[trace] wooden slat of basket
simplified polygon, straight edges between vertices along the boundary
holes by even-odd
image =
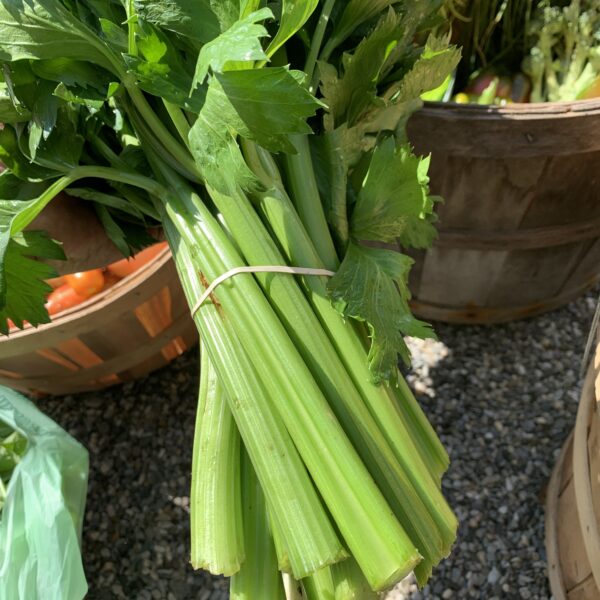
[[[592,478],[600,476],[600,472],[594,473],[590,471],[590,465],[588,443],[588,436],[593,420],[598,418],[596,411],[596,374],[594,369],[590,368],[586,379],[575,426],[573,448],[573,475],[575,494],[579,516],[579,521],[587,555],[597,587],[600,591],[600,524],[594,508],[594,501],[591,483]],[[596,356],[600,351],[600,344],[596,349]]]
[[[563,577],[558,540],[558,524],[557,520],[559,499],[559,491],[562,468],[568,453],[568,449],[572,443],[573,433],[571,433],[567,441],[563,446],[560,452],[548,485],[546,495],[545,526],[545,544],[547,553],[548,567],[548,576],[551,588],[554,596],[554,600],[567,600],[565,583]]]
[[[189,327],[189,315],[183,314],[172,325],[146,344],[139,346],[136,350],[125,355],[119,355],[100,364],[78,372],[65,374],[65,378],[69,381],[69,386],[74,388],[79,385],[83,386],[89,382],[114,374],[118,375],[149,359],[156,354],[175,337],[182,336]],[[57,393],[65,387],[59,378],[35,377],[29,377],[28,382],[34,388],[38,387],[52,393]]]

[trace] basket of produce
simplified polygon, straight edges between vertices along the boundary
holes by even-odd
[[[589,367],[582,392],[574,430],[561,451],[548,486],[546,496],[546,545],[550,586],[555,600],[598,600],[600,596],[600,344],[596,349],[594,364]]]
[[[101,214],[108,236],[133,246],[129,225],[160,222],[170,247],[187,302],[202,341],[199,403],[195,434],[191,497],[191,565],[231,577],[231,598],[282,598],[285,579],[289,589],[302,588],[305,598],[342,597],[374,598],[413,571],[422,586],[455,543],[457,521],[440,488],[449,457],[398,369],[398,359],[410,360],[404,336],[432,337],[431,328],[410,314],[407,278],[412,261],[401,253],[365,245],[401,239],[407,247],[420,246],[433,237],[433,202],[427,186],[427,161],[416,157],[405,140],[404,122],[425,91],[439,87],[458,62],[458,50],[430,31],[439,7],[437,0],[374,3],[370,0],[285,2],[279,11],[258,2],[197,2],[150,0],[122,3],[0,0],[0,52],[4,62],[4,128],[0,133],[0,157],[8,167],[0,181],[0,281],[0,319],[36,324],[46,318],[34,272],[17,277],[14,264],[55,253],[55,242],[26,228],[62,190],[93,204]],[[21,290],[27,305],[9,301],[13,289]]]
[[[469,2],[456,8],[468,19],[455,25],[455,35],[465,54],[454,79],[437,97],[445,94],[449,102],[430,102],[409,121],[409,137],[418,153],[431,154],[430,187],[446,201],[439,206],[439,238],[431,249],[414,255],[417,261],[411,277],[415,311],[424,318],[461,323],[492,323],[530,316],[565,304],[593,285],[600,278],[600,177],[600,99],[594,99],[600,89],[600,13],[594,2],[575,2],[560,8],[553,2]]]
[[[140,377],[163,366],[198,340],[167,244],[161,243],[140,252],[131,260],[123,259],[103,269],[96,269],[50,280],[55,289],[47,296],[46,307],[53,321],[35,328],[26,324],[21,331],[12,324],[9,336],[0,336],[0,383],[31,393],[65,394],[99,388]]]

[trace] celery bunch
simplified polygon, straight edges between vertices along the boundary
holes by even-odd
[[[403,335],[432,336],[432,330],[409,313],[407,279],[411,263],[409,257],[365,243],[399,241],[406,247],[424,248],[434,239],[434,200],[428,191],[428,160],[415,157],[406,141],[404,126],[423,92],[439,86],[456,65],[459,52],[427,33],[439,8],[439,0],[284,0],[267,4],[259,0],[108,0],[0,0],[0,55],[4,75],[0,88],[0,159],[9,167],[0,177],[0,328],[6,333],[6,318],[35,325],[48,321],[42,304],[48,267],[32,258],[58,258],[61,247],[42,233],[25,229],[61,190],[93,204],[110,238],[126,254],[148,243],[147,227],[160,223],[169,242],[190,307],[195,306],[209,284],[233,268],[248,265],[289,265],[335,271],[333,278],[264,273],[237,274],[219,286],[193,315],[202,340],[201,380],[193,459],[191,533],[193,566],[232,576],[233,598],[281,598],[284,590],[278,571],[286,573],[288,587],[301,586],[309,598],[367,598],[374,591],[386,589],[414,570],[421,585],[452,547],[458,525],[439,488],[449,458],[397,369],[398,357],[410,360]]]
[[[532,80],[532,91],[531,98],[533,102],[574,100],[582,96],[600,77],[600,2],[596,0],[572,0],[566,5],[549,0],[541,0],[528,27],[528,31],[531,41],[531,48],[523,63],[523,70]]]

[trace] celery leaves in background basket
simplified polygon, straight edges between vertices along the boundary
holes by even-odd
[[[434,200],[428,189],[428,160],[415,157],[405,137],[405,122],[420,105],[420,94],[440,86],[457,64],[460,52],[430,33],[441,4],[436,0],[285,0],[268,4],[259,0],[141,0],[117,1],[0,0],[0,57],[2,61],[0,157],[9,169],[0,176],[0,324],[6,332],[5,318],[36,325],[46,321],[37,259],[60,255],[56,242],[26,228],[61,189],[94,205],[109,237],[126,252],[144,245],[147,226],[160,224],[165,231],[202,343],[202,363],[191,500],[192,564],[233,577],[236,597],[248,597],[258,578],[269,582],[269,596],[281,596],[279,570],[297,579],[310,599],[332,590],[386,589],[414,570],[421,585],[454,544],[457,523],[439,488],[449,458],[397,368],[398,358],[410,361],[403,335],[433,336],[432,330],[410,314],[408,280],[411,260],[403,254],[372,246],[399,239],[403,247],[425,248],[434,239]],[[256,272],[232,274],[199,303],[209,285],[233,270],[250,265]],[[301,276],[263,271],[286,266],[315,270]],[[274,559],[261,564],[262,552]]]
[[[84,574],[79,543],[87,493],[88,453],[83,447],[24,397],[10,389],[0,386],[0,500],[2,504],[0,515],[0,598],[14,600],[80,600],[87,594],[87,585]]]

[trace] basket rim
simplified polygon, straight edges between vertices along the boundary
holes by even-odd
[[[514,119],[519,120],[534,119],[538,120],[551,119],[570,119],[580,116],[591,116],[600,115],[600,97],[582,100],[540,103],[513,103],[502,106],[492,105],[465,104],[450,102],[426,101],[419,112],[428,116],[435,116],[440,118],[465,119],[498,120]]]
[[[171,250],[167,247],[162,250],[147,263],[131,274],[82,303],[58,313],[52,321],[35,327],[28,323],[22,329],[11,332],[7,335],[0,336],[0,344],[17,343],[21,340],[36,335],[40,335],[57,328],[85,319],[93,318],[94,312],[126,296],[142,282],[151,277],[163,268],[171,259]]]

